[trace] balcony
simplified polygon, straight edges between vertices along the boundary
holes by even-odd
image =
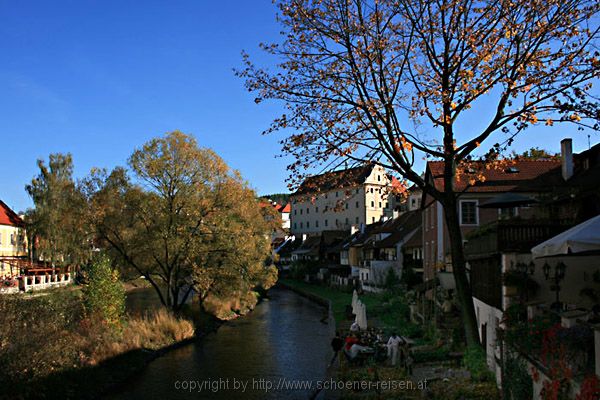
[[[513,252],[520,253],[528,253],[532,247],[570,228],[573,224],[567,221],[555,220],[545,220],[535,219],[529,220],[513,219],[511,220],[500,220],[483,226],[467,235],[466,237],[465,252],[466,256],[470,259],[489,256],[501,253]]]

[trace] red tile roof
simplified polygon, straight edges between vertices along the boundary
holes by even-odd
[[[320,175],[315,175],[307,178],[293,195],[301,195],[318,192],[326,192],[330,190],[355,186],[364,183],[373,170],[374,166],[373,163],[361,166],[342,170],[331,171]]]
[[[508,167],[486,169],[485,163],[475,163],[477,172],[472,174],[473,178],[481,173],[484,178],[483,182],[476,180],[472,186],[468,187],[471,174],[465,173],[455,179],[455,190],[470,192],[498,192],[517,191],[524,192],[552,190],[552,188],[562,184],[560,174],[556,174],[556,169],[561,167],[561,162],[557,160],[516,160],[511,162]],[[434,181],[436,189],[440,191],[444,191],[444,182],[443,178],[444,166],[444,161],[433,161],[427,163],[427,169]]]
[[[18,226],[19,227],[24,226],[23,220],[2,201],[0,199],[0,225]]]
[[[272,203],[267,201],[260,201],[259,203],[259,207],[262,208],[272,207],[278,211],[280,213],[290,213],[291,211],[291,207],[289,203],[285,205],[281,204]]]

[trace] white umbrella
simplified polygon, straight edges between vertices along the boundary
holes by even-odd
[[[363,304],[359,299],[357,306],[357,311],[356,322],[359,326],[361,330],[366,330],[367,328],[366,306],[367,305]]]
[[[546,257],[560,255],[580,253],[594,251],[600,251],[600,216],[596,216],[536,246],[531,249],[534,258]]]

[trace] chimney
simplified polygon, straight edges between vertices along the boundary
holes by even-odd
[[[572,138],[566,138],[561,141],[561,152],[562,172],[562,176],[565,181],[571,178],[573,174],[573,161],[572,142]]]

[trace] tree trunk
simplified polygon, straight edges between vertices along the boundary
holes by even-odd
[[[479,345],[480,343],[476,317],[473,303],[471,287],[467,277],[466,264],[466,259],[464,253],[463,241],[458,212],[456,198],[453,194],[444,204],[444,212],[446,224],[449,234],[451,253],[453,274],[456,285],[456,293],[459,304],[462,319],[465,331],[466,341],[468,346]]]

